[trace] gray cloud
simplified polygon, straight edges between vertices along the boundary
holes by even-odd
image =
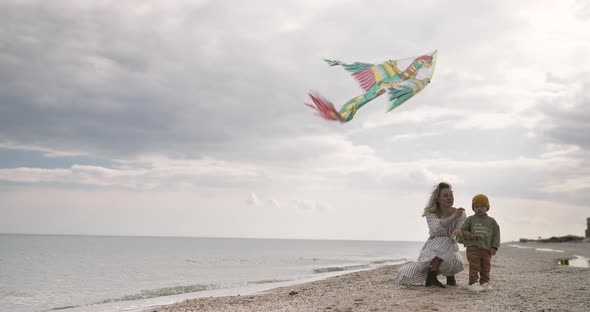
[[[198,6],[176,16],[181,22],[166,29],[166,16],[127,16],[115,7],[107,8],[94,7],[63,10],[59,5],[34,7],[15,5],[6,8],[2,36],[1,80],[13,82],[3,86],[0,101],[2,108],[2,133],[5,140],[24,143],[56,146],[65,150],[86,150],[105,155],[132,155],[140,152],[175,150],[188,153],[219,149],[219,144],[249,136],[275,133],[267,125],[293,111],[289,104],[295,94],[292,88],[293,83],[280,76],[281,70],[269,67],[268,53],[261,53],[266,47],[263,41],[252,41],[247,38],[248,28],[237,29],[246,23],[228,23],[236,12],[224,12],[224,8],[216,5]],[[228,20],[215,18],[221,15]]]
[[[425,193],[435,181],[443,179],[454,183],[458,194],[489,190],[495,196],[583,203],[586,199],[588,142],[588,92],[587,44],[579,40],[588,34],[583,10],[572,13],[570,6],[547,1],[544,5],[510,1],[431,1],[427,2],[357,1],[249,1],[214,1],[145,3],[9,2],[0,3],[0,151],[38,151],[48,156],[83,155],[94,160],[88,165],[71,163],[52,169],[33,161],[20,168],[5,166],[0,171],[0,180],[20,185],[81,186],[139,192],[147,190],[186,190],[201,195],[213,189],[222,194],[230,190],[235,198],[206,202],[206,207],[243,205],[252,189],[270,199],[251,209],[273,209],[279,219],[284,211],[329,212],[328,206],[345,211],[351,197],[358,198],[357,207],[369,201],[380,207],[406,194]],[[315,89],[339,106],[362,91],[344,69],[327,67],[321,59],[325,57],[348,61],[377,62],[385,59],[408,57],[438,49],[439,58],[432,84],[415,98],[385,116],[386,100],[376,99],[346,125],[324,122],[303,105],[308,89]]]
[[[440,13],[440,5],[451,11],[447,4],[396,6],[403,13],[392,19],[390,10],[370,10],[370,16],[348,14],[366,8],[366,3],[349,2],[318,9],[305,3],[270,4],[262,0],[259,5],[252,3],[247,8],[223,2],[199,2],[178,7],[168,6],[111,5],[62,3],[18,5],[5,3],[2,7],[0,81],[4,82],[0,95],[2,138],[9,141],[73,151],[84,151],[107,156],[127,156],[150,152],[167,153],[171,151],[196,157],[205,153],[228,155],[231,150],[256,150],[257,146],[271,143],[270,138],[334,129],[312,118],[310,112],[302,104],[307,89],[316,87],[340,102],[346,99],[336,96],[346,89],[360,90],[345,72],[326,68],[320,57],[341,57],[353,61],[363,54],[370,58],[389,57],[394,51],[399,58],[425,52],[420,40],[444,47],[462,43],[450,41],[446,33],[462,29],[470,38],[486,29],[487,21],[479,19],[466,29],[455,18]],[[507,8],[484,5],[452,4],[460,7],[466,16],[485,15],[495,21],[506,13]],[[502,17],[503,25],[514,23],[514,16]],[[392,51],[390,38],[392,34],[398,43]],[[375,2],[379,6],[388,6],[386,2]],[[377,27],[370,21],[381,21]],[[464,40],[457,35],[452,40]],[[452,60],[456,55],[444,55]],[[415,25],[402,31],[408,25]]]
[[[553,79],[550,81],[560,86],[564,91],[540,103],[539,107],[545,118],[543,124],[539,125],[542,137],[550,142],[561,144],[572,144],[580,146],[586,150],[590,150],[590,139],[586,133],[590,133],[590,112],[587,108],[590,104],[590,72],[577,75],[568,79],[563,79],[559,80]]]

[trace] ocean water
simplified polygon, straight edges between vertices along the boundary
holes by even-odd
[[[208,238],[128,237],[96,236],[22,235],[0,234],[0,311],[8,312],[55,311],[75,312],[84,311],[141,311],[147,308],[197,297],[255,293],[270,288],[325,278],[329,276],[401,262],[416,258],[422,246],[421,242],[311,240]]]

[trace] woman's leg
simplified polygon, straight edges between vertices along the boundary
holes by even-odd
[[[431,262],[431,270],[436,272],[438,273],[440,265],[443,261],[444,260],[438,257],[435,257]]]
[[[452,286],[456,286],[457,285],[456,280],[454,276],[454,275],[450,276],[447,276],[447,281],[446,285]]]
[[[440,265],[443,261],[440,257],[436,257],[430,262],[431,266],[430,270],[429,270],[426,282],[426,286],[436,286],[441,288],[445,288],[445,287],[437,278],[438,272]]]

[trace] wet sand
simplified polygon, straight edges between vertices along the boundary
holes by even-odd
[[[489,312],[506,311],[590,311],[590,268],[558,265],[559,259],[571,258],[575,255],[590,258],[590,243],[517,243],[502,245],[496,257],[492,258],[491,284],[494,289],[486,292],[474,293],[467,290],[468,268],[456,275],[458,286],[443,288],[416,286],[404,288],[396,288],[392,282],[400,266],[387,266],[372,270],[352,273],[314,282],[273,289],[264,293],[248,296],[236,296],[193,299],[155,309],[159,312],[218,311],[394,311],[485,311]],[[526,248],[517,248],[512,245],[518,245]]]

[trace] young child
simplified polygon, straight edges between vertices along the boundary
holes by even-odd
[[[469,265],[469,290],[474,291],[482,291],[492,289],[489,285],[491,264],[491,257],[495,255],[500,243],[500,230],[499,226],[495,220],[486,214],[490,208],[488,197],[482,194],[478,194],[472,198],[472,208],[476,215],[469,216],[463,224],[461,230],[463,235],[467,258]]]

